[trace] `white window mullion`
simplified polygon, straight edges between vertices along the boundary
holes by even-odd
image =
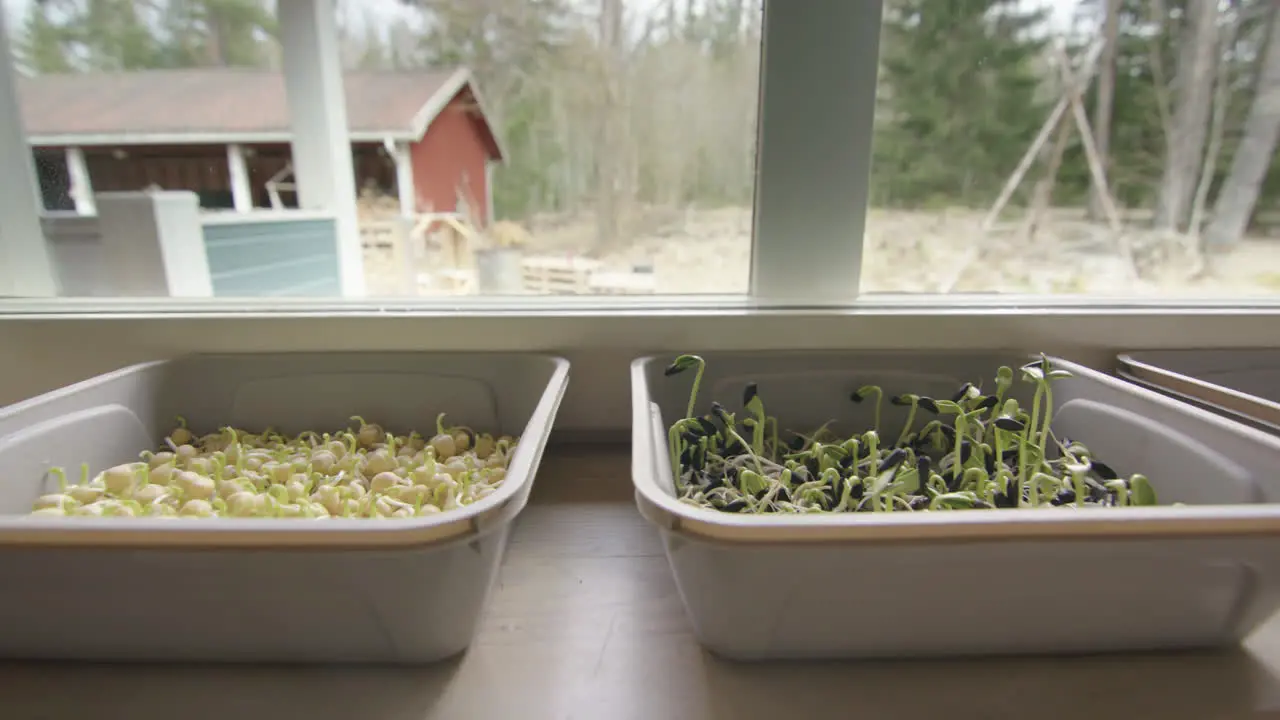
[[[857,299],[867,207],[882,5],[870,0],[766,0],[761,75],[761,93],[751,283],[752,300],[769,305],[845,304]]]
[[[286,97],[290,118],[292,163],[299,209],[331,212],[336,219],[340,278],[343,296],[362,297],[366,290],[356,200],[356,188],[351,141],[346,112],[338,36],[332,0],[285,0],[277,4],[277,11]]]
[[[0,151],[6,159],[0,166],[0,285],[0,297],[40,297],[57,295],[58,290],[53,261],[48,250],[40,218],[42,203],[33,156],[24,130],[4,12],[0,12]]]

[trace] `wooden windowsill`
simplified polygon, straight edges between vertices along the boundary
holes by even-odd
[[[362,720],[447,718],[519,720],[673,720],[713,718],[848,718],[852,717],[939,718],[1256,718],[1280,710],[1280,625],[1274,622],[1250,639],[1249,650],[1088,658],[1022,658],[900,662],[744,664],[721,660],[700,649],[693,636],[656,533],[636,512],[630,483],[628,449],[620,446],[566,446],[549,450],[529,505],[520,518],[478,636],[465,656],[433,666],[413,668],[106,665],[13,662],[0,664],[0,716],[7,718],[125,718],[132,720],[216,718],[358,718]]]

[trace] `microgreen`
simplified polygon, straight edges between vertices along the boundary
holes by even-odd
[[[861,403],[868,395],[875,395],[874,418],[873,429],[878,433],[880,430],[881,410],[882,400],[884,395],[883,390],[878,386],[868,385],[859,388],[851,394],[850,399],[856,403]]]
[[[897,443],[899,445],[905,444],[914,426],[914,422],[916,413],[921,401],[921,397],[911,393],[905,393],[891,398],[891,404],[899,406],[909,406],[907,418],[900,432]]]
[[[889,395],[881,385],[862,385],[848,395],[853,404],[869,405],[870,426],[851,434],[836,433],[834,420],[808,434],[788,429],[786,442],[778,439],[779,420],[768,414],[765,399],[755,382],[743,387],[741,417],[714,401],[706,415],[694,416],[705,361],[696,355],[681,355],[664,370],[668,377],[696,368],[686,415],[669,425],[668,442],[676,492],[682,502],[731,513],[783,513],[949,511],[969,509],[1124,506],[1154,505],[1157,501],[1153,485],[1144,475],[1132,475],[1124,480],[1080,443],[1057,438],[1053,433],[1053,383],[1071,377],[1043,355],[1016,370],[1003,365],[996,372],[993,392],[985,393],[980,384],[965,383],[945,400],[904,391]],[[882,412],[885,399],[893,407],[905,409],[905,421],[894,436],[885,437]],[[1011,395],[1018,378],[1031,387],[1029,412]],[[916,428],[921,410],[934,417]]]
[[[117,465],[90,479],[88,464],[82,465],[80,484],[69,486],[62,468],[50,468],[49,474],[58,479],[59,493],[39,497],[33,507],[33,515],[116,517],[238,517],[319,519],[343,517],[413,517],[430,515],[476,502],[493,493],[505,480],[507,467],[518,438],[481,435],[466,427],[445,428],[443,414],[437,418],[437,435],[447,436],[454,452],[438,455],[417,432],[399,436],[357,416],[358,430],[320,434],[309,430],[289,438],[269,428],[259,434],[228,426],[203,437],[184,436],[185,420],[162,439],[171,452],[141,452],[142,462]],[[395,453],[416,446],[424,450],[418,454]]]
[[[692,385],[685,417],[689,418],[693,417],[697,397],[705,367],[705,362],[699,355],[679,355],[664,371],[664,375],[668,377],[682,373],[691,368],[697,368]]]

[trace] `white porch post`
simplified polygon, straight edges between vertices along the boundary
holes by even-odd
[[[92,185],[83,151],[80,147],[72,146],[65,149],[67,169],[70,181],[70,195],[74,203],[76,212],[81,215],[93,215],[97,213]]]
[[[237,212],[250,212],[253,208],[253,197],[243,147],[235,143],[227,144],[227,152],[229,176],[234,208]]]
[[[351,146],[346,116],[341,63],[332,0],[279,0],[278,11],[283,67],[290,116],[292,161],[300,208],[331,212],[336,216],[341,283],[344,296],[363,296],[365,292],[363,261],[356,207],[356,189]]]
[[[17,95],[12,57],[4,12],[0,12],[0,156],[7,160],[0,164],[0,208],[0,296],[52,296],[57,294],[58,285],[40,221],[41,200],[32,151],[27,142]]]
[[[393,146],[393,156],[395,164],[398,194],[401,214],[406,217],[414,216],[417,211],[416,193],[410,146],[408,142],[396,142]]]

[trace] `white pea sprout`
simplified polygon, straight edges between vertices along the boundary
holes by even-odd
[[[290,438],[270,428],[258,433],[225,426],[200,436],[180,416],[158,452],[142,451],[140,461],[113,466],[91,476],[88,465],[81,465],[80,483],[69,485],[63,468],[51,468],[48,473],[58,480],[58,491],[36,499],[29,517],[155,517],[171,519],[215,518],[219,517],[321,519],[340,518],[409,518],[433,515],[469,505],[493,494],[506,479],[507,468],[519,438],[478,433],[464,426],[448,427],[443,413],[437,417],[435,431],[429,438],[415,431],[401,436],[353,415],[357,426],[330,433],[304,432]]]

